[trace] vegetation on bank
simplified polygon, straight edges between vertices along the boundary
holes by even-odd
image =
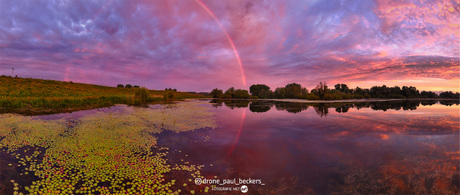
[[[130,84],[122,87],[120,83],[117,87],[112,87],[88,84],[28,78],[15,78],[7,76],[0,76],[0,111],[14,112],[18,113],[29,114],[50,113],[88,109],[110,106],[116,104],[124,104],[141,106],[149,103],[167,101],[189,98],[200,98],[206,96],[195,94],[191,94],[183,92],[177,92],[177,90],[150,90],[136,85],[132,88]]]
[[[421,92],[412,86],[403,86],[401,89],[399,86],[389,87],[385,85],[381,86],[374,86],[368,89],[358,87],[351,89],[345,84],[336,84],[333,89],[326,85],[326,82],[320,82],[315,88],[310,91],[296,83],[291,83],[283,87],[276,88],[273,92],[266,84],[256,84],[249,87],[250,95],[247,90],[238,89],[236,90],[232,87],[223,93],[223,91],[217,88],[212,90],[210,94],[214,98],[228,98],[247,99],[251,98],[260,99],[297,99],[320,100],[331,100],[352,99],[375,98],[392,98],[396,99],[417,98],[433,98],[456,99],[460,99],[460,94],[449,91],[443,92],[438,95],[434,92],[428,91],[423,91]]]

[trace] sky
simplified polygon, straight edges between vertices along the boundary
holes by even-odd
[[[251,84],[266,84],[274,89],[295,81],[311,91],[321,80],[330,86],[345,82],[350,87],[369,87],[377,85],[397,86],[412,85],[421,90],[442,91],[460,91],[459,73],[460,63],[460,0],[427,1],[423,0],[331,0],[283,1],[233,0],[229,1],[217,0],[125,0],[90,0],[86,1],[66,0],[59,1],[43,0],[0,0],[0,75],[17,75],[21,77],[48,79],[114,86],[118,84],[128,84],[144,86],[150,89],[176,88],[180,91],[210,91],[214,88],[226,89],[230,87],[248,89]]]

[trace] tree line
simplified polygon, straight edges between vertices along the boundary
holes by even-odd
[[[288,84],[284,87],[279,87],[272,91],[269,86],[262,84],[255,84],[250,86],[249,91],[241,89],[235,89],[232,87],[223,92],[223,90],[215,88],[211,91],[210,95],[214,98],[239,99],[297,99],[320,100],[331,100],[352,99],[375,98],[392,98],[396,99],[417,98],[435,98],[460,99],[460,94],[449,91],[442,92],[439,95],[434,92],[428,91],[421,91],[421,92],[412,86],[403,86],[402,88],[398,86],[388,87],[386,85],[378,86],[374,86],[368,89],[358,87],[354,88],[350,88],[345,84],[338,84],[334,85],[334,88],[330,88],[325,82],[320,82],[315,88],[309,91],[304,87],[297,83],[292,83]]]

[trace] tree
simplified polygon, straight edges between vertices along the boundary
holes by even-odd
[[[334,86],[336,90],[344,93],[350,93],[353,91],[351,90],[350,90],[346,84],[337,84]]]
[[[123,84],[119,84],[118,83],[117,88],[124,88],[124,85]]]
[[[273,92],[271,90],[267,90],[264,89],[260,90],[259,95],[260,96],[256,96],[259,97],[261,99],[268,99],[273,98]]]
[[[422,91],[420,95],[425,98],[436,98],[439,96],[435,93],[430,91],[426,92],[428,91]]]
[[[363,89],[359,87],[356,87],[353,92],[353,94],[358,95],[363,95],[363,97],[366,93],[367,92]]]
[[[127,88],[132,88],[132,85],[130,84],[128,84],[124,87]]]
[[[233,99],[234,98],[246,99],[250,98],[250,96],[247,90],[237,89],[234,93]]]
[[[314,95],[318,95],[320,99],[324,99],[326,95],[328,92],[328,85],[327,87],[326,82],[321,82],[316,86],[315,91],[317,94]]]
[[[455,99],[459,99],[460,97],[459,93],[458,92],[454,94],[452,91],[446,91],[441,93],[440,93],[439,97],[442,98]]]
[[[279,87],[281,88],[276,88],[274,92],[274,94],[275,98],[280,99],[282,99],[286,97],[286,91],[284,87]]]
[[[231,87],[225,91],[225,95],[230,98],[234,98],[235,97],[234,92],[235,94],[235,90],[234,87]]]
[[[333,87],[335,87],[335,89],[340,91],[341,89],[341,85],[339,84],[337,84]]]
[[[213,98],[221,98],[223,95],[223,91],[219,89],[216,88],[212,90],[210,94],[211,94]]]
[[[341,84],[341,92],[346,93],[350,93],[351,91],[346,84]]]
[[[141,88],[137,85],[134,85],[133,88]]]
[[[290,83],[285,86],[286,95],[284,96],[287,98],[299,98],[297,97],[301,96],[301,92],[302,88],[300,84],[294,83]]]
[[[249,89],[251,90],[249,90],[251,94],[251,95],[256,96],[260,98],[263,98],[260,94],[262,90],[269,91],[270,91],[270,87],[266,85],[262,84],[254,84],[256,85],[251,85]]]

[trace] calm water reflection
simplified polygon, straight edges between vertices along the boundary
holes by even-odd
[[[339,103],[331,104],[312,104],[259,101],[255,102],[243,101],[211,101],[220,125],[218,129],[175,134],[168,132],[160,134],[160,145],[170,147],[172,151],[180,151],[188,156],[184,158],[194,164],[206,164],[203,172],[206,177],[223,179],[244,178],[261,179],[266,185],[248,185],[250,192],[263,194],[268,193],[314,193],[318,194],[331,193],[426,193],[430,194],[449,193],[459,193],[459,102],[434,101],[367,102],[350,104]]]

